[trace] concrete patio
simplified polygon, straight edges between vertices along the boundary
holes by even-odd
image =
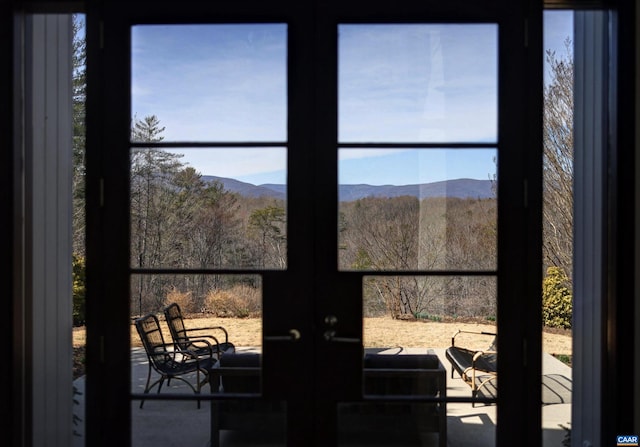
[[[204,402],[199,410],[195,402],[165,401],[146,400],[143,409],[139,409],[139,402],[132,402],[132,446],[137,447],[208,446],[209,440],[208,430],[210,414],[209,405]],[[542,406],[544,447],[561,447],[566,432],[561,426],[570,426],[571,414],[571,395],[566,389],[571,380],[571,368],[546,353],[543,360],[544,382],[550,383],[550,388],[543,392],[543,399],[553,403]],[[447,408],[447,445],[451,447],[489,447],[495,445],[496,405],[472,405],[468,403],[448,403]],[[259,433],[244,434],[226,432],[222,438],[223,447],[242,447],[257,446],[270,447],[284,445],[281,440],[275,440]],[[132,353],[132,387],[137,392],[143,392],[148,368],[146,356],[142,348],[133,348]],[[450,366],[444,355],[444,349],[433,349],[447,370],[447,396],[470,396],[470,389],[459,377],[450,378]],[[84,405],[84,376],[74,382],[77,393],[76,413],[82,420]],[[76,434],[74,447],[84,447],[83,428],[81,419],[74,428]],[[411,444],[393,444],[397,447],[407,445],[436,446],[438,441],[436,436]],[[428,349],[412,349],[392,348],[388,353],[427,353]],[[170,390],[164,388],[163,392],[184,392],[188,388],[174,381]],[[252,351],[251,347],[237,350]],[[369,441],[359,445],[372,445]]]

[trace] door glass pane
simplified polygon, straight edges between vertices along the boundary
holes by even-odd
[[[273,441],[271,445],[284,445],[286,407],[284,402],[259,400],[262,390],[261,375],[262,331],[262,290],[261,277],[257,275],[155,275],[137,274],[131,276],[131,370],[132,392],[138,396],[132,401],[132,445],[166,445],[171,442],[206,446],[211,437],[219,438],[223,446],[242,441],[246,445],[258,445],[266,439]],[[196,391],[208,395],[212,392],[215,396],[244,395],[247,399],[198,402]],[[154,400],[148,397],[166,397],[180,393],[182,400]],[[189,430],[175,430],[180,425],[193,427]],[[162,354],[148,356],[148,352]],[[163,373],[168,374],[162,382]]]
[[[73,245],[72,265],[73,303],[72,311],[73,321],[73,422],[74,447],[80,447],[85,445],[85,407],[86,319],[86,307],[85,303],[86,289],[85,202],[85,177],[86,167],[85,162],[86,106],[86,31],[85,24],[86,16],[82,14],[73,14],[73,79],[73,149],[72,190],[73,198],[72,237]]]
[[[153,115],[159,117],[166,128],[164,141],[285,141],[287,129],[287,26],[283,24],[220,24],[216,25],[140,25],[132,28],[132,119]]]
[[[441,270],[445,269],[474,270],[496,269],[497,261],[497,206],[496,149],[339,149],[339,269],[344,270],[374,271]]]
[[[160,268],[268,269],[286,269],[287,262],[286,148],[180,149],[168,150],[153,148],[131,150],[131,266],[139,269]]]
[[[363,370],[363,401],[338,404],[340,446],[382,445],[393,446],[495,446],[496,412],[495,400],[498,396],[497,363],[497,284],[495,276],[365,276],[363,280],[363,343],[364,347]],[[396,402],[397,397],[418,399],[473,398],[490,399],[483,403],[431,401]]]
[[[363,401],[338,404],[339,445],[409,445],[432,446],[495,445],[497,382],[497,168],[497,52],[497,26],[493,24],[399,25],[340,25],[339,30],[339,222],[339,269],[344,271],[381,272],[441,272],[437,275],[367,275],[363,277]],[[446,402],[452,397],[468,402]],[[460,276],[459,271],[469,271],[470,276]]]
[[[131,28],[132,41],[130,187],[131,294],[132,410],[133,444],[256,445],[267,439],[274,445],[284,445],[286,410],[284,402],[262,399],[262,276],[246,274],[246,270],[281,270],[287,267],[287,26],[283,24],[221,24],[217,25],[142,25]],[[152,350],[145,340],[159,339],[166,344]],[[174,430],[179,416],[192,430]],[[199,274],[178,274],[183,269],[204,270]],[[168,269],[175,274],[155,274],[153,269]],[[220,399],[198,401],[200,395]],[[156,364],[163,361],[169,368],[168,372]]]
[[[569,445],[571,432],[571,415],[573,380],[572,367],[573,277],[574,195],[573,188],[574,170],[573,137],[574,94],[573,31],[574,11],[544,11],[545,86],[543,116],[544,156],[543,183],[543,281],[542,312],[543,317],[542,402],[543,445],[548,446]]]
[[[400,25],[386,24],[374,25],[339,25],[339,142],[497,142],[497,24],[430,24]]]

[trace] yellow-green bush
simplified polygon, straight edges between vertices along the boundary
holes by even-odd
[[[205,311],[219,317],[231,317],[242,318],[255,317],[261,315],[261,293],[259,289],[245,285],[237,285],[227,289],[217,289],[209,291],[205,299]]]
[[[543,281],[542,302],[543,325],[551,327],[564,328],[566,329],[571,328],[572,320],[572,302],[573,296],[570,282],[565,272],[560,267],[548,267],[546,276]]]
[[[172,303],[177,303],[183,313],[194,313],[200,311],[196,307],[193,301],[192,293],[191,291],[183,292],[179,290],[176,286],[172,286],[168,291],[166,296],[165,305]]]

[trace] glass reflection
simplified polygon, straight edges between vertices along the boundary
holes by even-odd
[[[493,24],[413,24],[339,25],[339,142],[497,142],[497,26]]]
[[[341,270],[388,271],[432,270],[455,269],[474,270],[495,269],[497,261],[497,218],[496,151],[488,149],[397,149],[393,150],[339,149],[339,266]]]

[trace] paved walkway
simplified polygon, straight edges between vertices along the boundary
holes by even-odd
[[[208,446],[209,436],[209,406],[205,402],[198,410],[196,402],[164,401],[147,400],[141,410],[138,402],[132,402],[132,446],[137,447],[161,447]],[[468,403],[448,403],[447,408],[448,419],[447,444],[451,447],[493,447],[495,443],[496,411],[495,405],[477,405],[473,407]],[[549,398],[561,402],[543,406],[543,447],[561,447],[566,431],[560,426],[569,426],[571,414],[570,394],[562,391],[564,386],[571,383],[571,369],[551,356],[545,354],[543,361],[543,374],[550,378],[551,393]],[[147,369],[147,360],[142,348],[133,348],[132,353],[132,387],[137,392],[142,392],[146,381]],[[223,441],[223,447],[242,447],[257,446],[270,447],[281,445],[256,434],[248,436],[237,434],[227,434]],[[444,357],[444,349],[433,349],[447,369],[447,396],[469,396],[470,388],[457,376],[451,380],[448,361]],[[76,414],[82,419],[84,404],[84,377],[73,382],[79,394],[76,395]],[[75,437],[74,447],[84,447],[82,420],[78,420],[75,430],[79,436]],[[183,392],[188,389],[175,380],[169,391],[163,388],[163,392]],[[427,349],[415,349],[402,350],[406,353],[427,353]],[[427,446],[436,445],[435,440],[425,439],[420,445]],[[556,397],[560,390],[564,393],[561,397]]]

